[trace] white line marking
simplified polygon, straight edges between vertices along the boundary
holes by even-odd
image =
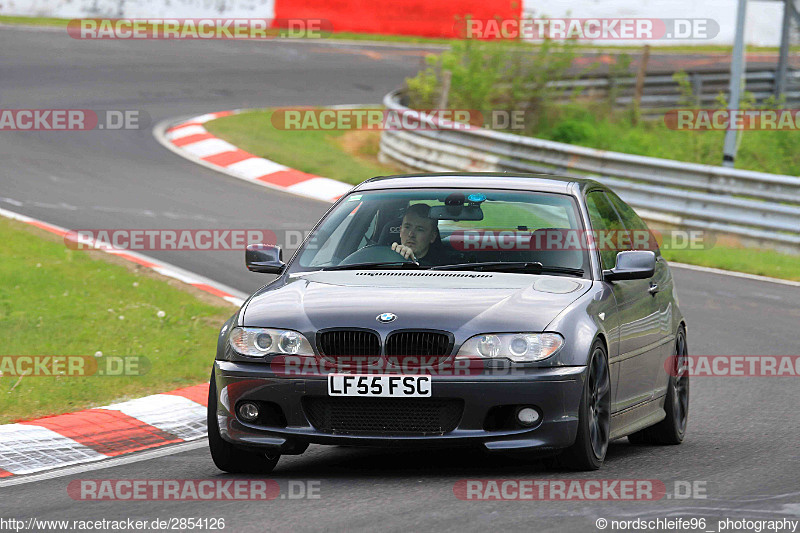
[[[185,397],[172,394],[157,394],[102,407],[102,409],[120,411],[126,415],[174,435],[185,441],[204,436],[206,432],[206,407]]]
[[[153,128],[152,132],[156,140],[165,148],[171,151],[180,157],[219,173],[260,186],[265,187],[290,195],[304,196],[308,199],[324,202],[330,204],[332,200],[309,196],[295,192],[288,191],[285,187],[275,185],[265,181],[250,180],[221,166],[215,165],[183,150],[182,147],[177,147],[165,138],[165,131],[176,123],[176,119],[166,119],[156,124]],[[186,118],[181,121],[186,122],[193,119]],[[239,112],[242,110],[234,110],[234,114]]]
[[[237,298],[233,296],[224,296],[223,299],[231,303],[237,307],[241,307],[246,299],[238,298]]]
[[[115,467],[148,460],[207,447],[207,439],[199,438],[189,442],[165,446],[161,448],[139,452],[86,464],[50,471],[38,474],[7,478],[0,481],[0,488],[64,477],[91,471]]]
[[[235,146],[227,142],[217,138],[212,138],[185,145],[182,148],[186,151],[198,157],[207,157],[223,153],[238,150]]]
[[[171,131],[166,133],[166,138],[172,141],[192,135],[198,134],[202,134],[207,133],[206,129],[200,125],[189,125],[185,126],[179,127]]]
[[[176,279],[187,284],[192,285],[199,283],[198,279],[190,274],[188,275],[184,275],[170,268],[160,267],[152,268],[158,273],[168,277]]]
[[[288,167],[260,157],[253,157],[227,166],[228,170],[236,173],[247,179],[254,179],[277,172],[287,170]]]
[[[220,112],[216,112],[214,113],[210,113],[199,116],[192,119],[191,118],[191,122],[205,123],[214,119],[219,118]]]
[[[757,281],[766,282],[796,287],[800,287],[800,282],[796,281],[779,279],[765,276],[726,270],[715,268],[672,262],[668,262],[671,267],[679,268],[701,272],[717,274]]]
[[[47,428],[28,424],[9,424],[0,426],[0,468],[17,475],[33,473],[58,467],[105,459],[106,456],[87,446]]]
[[[289,191],[305,195],[330,200],[346,193],[354,186],[328,178],[315,177],[287,187]]]

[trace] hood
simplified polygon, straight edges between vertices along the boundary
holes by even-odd
[[[431,271],[321,271],[292,275],[284,285],[276,288],[266,287],[254,295],[246,307],[242,325],[291,329],[310,334],[322,329],[336,327],[368,328],[384,333],[399,329],[433,329],[449,331],[461,338],[484,332],[542,331],[566,307],[587,291],[591,285],[591,280],[531,274]],[[398,318],[387,324],[380,323],[376,317],[383,313],[394,313]]]

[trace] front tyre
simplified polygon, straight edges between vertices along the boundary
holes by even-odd
[[[270,473],[276,466],[280,457],[279,455],[272,456],[243,450],[224,440],[220,434],[217,417],[217,393],[214,372],[212,371],[209,388],[209,395],[207,415],[208,438],[211,455],[215,464],[220,470],[230,473],[242,473],[263,474]]]
[[[587,374],[584,384],[579,410],[578,430],[575,443],[564,451],[559,460],[562,465],[575,470],[588,471],[599,469],[602,465],[607,451],[610,431],[610,377],[607,356],[602,341],[595,341],[592,347]]]
[[[665,404],[666,417],[659,423],[628,436],[630,443],[637,445],[673,445],[680,444],[684,439],[688,422],[689,396],[688,349],[685,330],[682,325],[677,334],[674,357],[670,358],[670,374]]]

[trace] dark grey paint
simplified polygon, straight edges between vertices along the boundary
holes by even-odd
[[[298,330],[315,346],[316,332],[330,328],[368,328],[379,332],[382,342],[391,331],[402,329],[438,329],[454,334],[453,357],[468,338],[484,333],[529,331],[561,333],[566,345],[551,359],[527,366],[546,368],[566,367],[575,369],[557,395],[570,398],[561,404],[549,401],[554,393],[533,385],[543,379],[533,372],[517,378],[520,385],[532,386],[539,393],[514,395],[495,384],[498,376],[471,376],[469,380],[485,384],[456,386],[452,377],[433,376],[434,396],[463,398],[468,404],[464,419],[453,434],[414,440],[436,443],[478,437],[487,448],[497,447],[497,434],[462,434],[458,431],[477,431],[490,406],[530,402],[543,408],[545,421],[538,428],[504,439],[504,447],[560,448],[570,445],[576,430],[576,410],[592,344],[600,338],[607,348],[611,373],[612,436],[618,438],[664,418],[663,402],[668,380],[664,367],[673,349],[675,336],[683,320],[672,290],[672,279],[666,261],[659,257],[652,279],[605,281],[600,272],[599,255],[591,252],[592,280],[494,272],[489,277],[449,279],[444,272],[440,277],[420,276],[409,270],[401,277],[353,271],[292,274],[290,261],[285,273],[246,302],[235,324],[241,326]],[[226,343],[233,321],[222,328],[215,371],[218,391],[229,401],[217,403],[222,437],[237,444],[257,444],[287,452],[306,442],[368,444],[379,438],[356,436],[332,438],[315,430],[298,407],[303,394],[326,395],[324,378],[283,378],[270,372],[268,361],[261,363],[234,353]],[[585,216],[585,194],[604,188],[594,180],[572,180],[564,178],[454,173],[376,179],[366,182],[353,191],[453,187],[522,190],[573,195]],[[275,402],[294,417],[287,429],[240,423],[230,408],[243,399]],[[536,290],[537,283],[547,288],[547,279],[567,285],[565,292]],[[377,322],[375,317],[387,311],[399,317],[388,325]],[[665,289],[656,293],[648,289],[656,283]],[[557,430],[567,419],[573,422]],[[514,379],[505,377],[503,387]]]

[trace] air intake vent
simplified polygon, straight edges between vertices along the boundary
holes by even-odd
[[[303,402],[304,411],[311,424],[321,432],[340,434],[423,435],[448,433],[456,428],[462,416],[464,405],[463,401],[456,399],[420,398],[404,398],[400,399],[384,398],[304,397]]]
[[[319,332],[317,336],[317,346],[322,356],[330,361],[342,366],[355,365],[368,365],[377,361],[380,357],[380,339],[376,332],[368,330],[338,329]]]
[[[398,331],[390,334],[386,340],[385,353],[390,364],[403,367],[428,366],[436,366],[448,359],[452,348],[452,340],[450,335],[444,332],[428,331]]]
[[[450,272],[417,272],[395,271],[382,271],[380,272],[357,272],[355,276],[386,277],[436,277],[459,278],[489,278],[493,277],[492,274],[464,273]]]

